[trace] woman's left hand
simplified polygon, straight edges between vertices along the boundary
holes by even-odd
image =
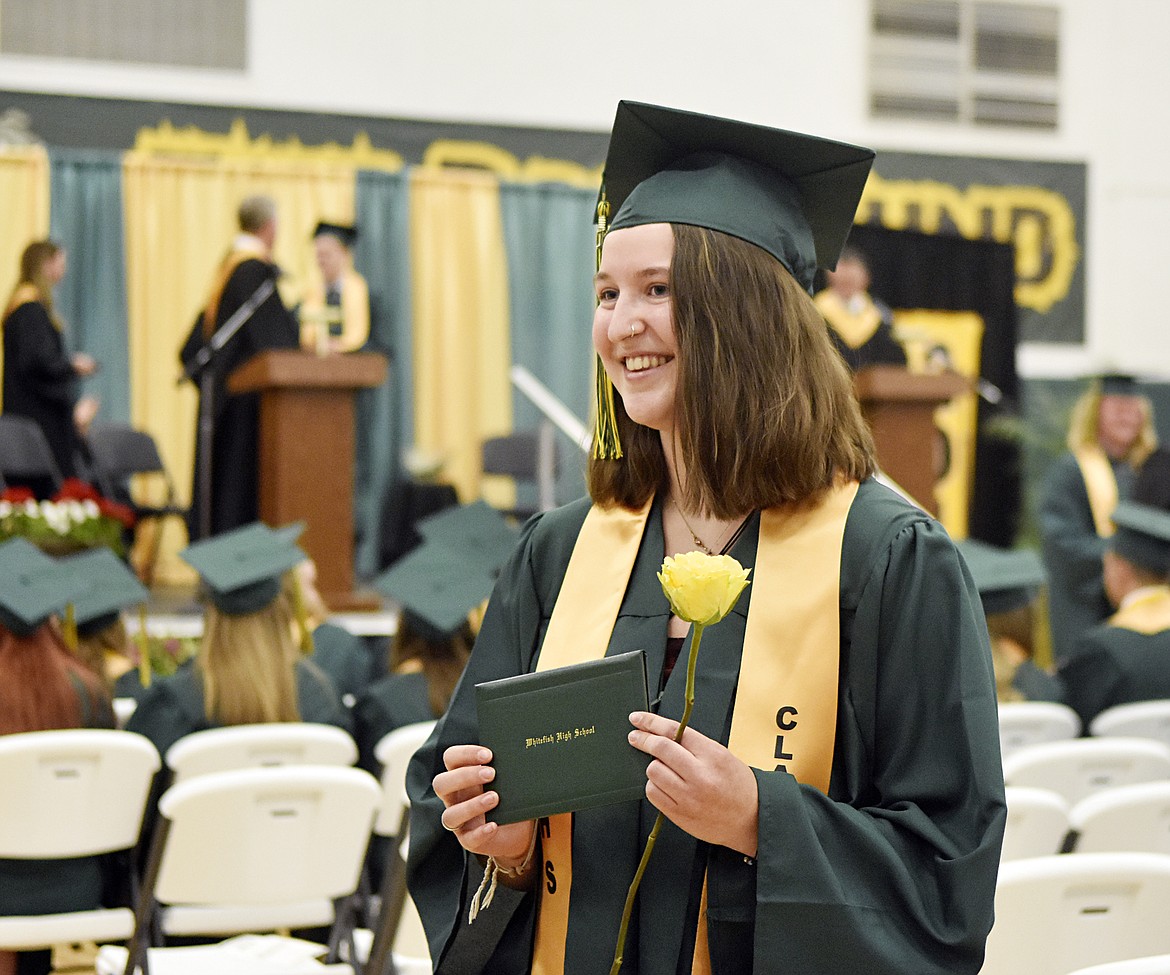
[[[754,857],[757,853],[759,801],[755,777],[749,766],[733,755],[727,748],[688,726],[680,742],[673,741],[680,725],[677,721],[647,712],[635,712],[630,717],[635,729],[629,736],[630,744],[654,758],[648,768],[646,794],[648,800],[674,823],[699,840],[723,846]]]

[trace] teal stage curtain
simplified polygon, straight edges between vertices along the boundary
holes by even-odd
[[[361,391],[358,398],[354,512],[356,533],[355,570],[359,578],[368,579],[382,568],[379,557],[383,508],[389,489],[401,476],[401,452],[411,443],[413,426],[412,389],[412,327],[409,246],[408,180],[405,173],[392,174],[378,171],[358,171],[354,218],[360,234],[355,247],[355,268],[367,279],[372,305],[370,347],[391,356],[387,381],[379,388]]]
[[[127,307],[120,154],[115,152],[50,150],[50,235],[65,246],[68,253],[68,271],[54,298],[67,325],[68,347],[89,353],[102,364],[99,372],[85,381],[85,392],[101,399],[100,422],[130,422],[130,396]]]
[[[504,184],[500,187],[501,205],[507,253],[511,310],[512,361],[525,367],[585,423],[589,423],[592,395],[592,352],[591,328],[594,305],[592,280],[595,267],[595,229],[591,223],[597,192],[561,184]],[[558,431],[557,444],[560,459],[556,501],[562,504],[585,494],[585,453]],[[535,430],[544,417],[527,398],[514,389],[514,431]],[[517,506],[535,505],[535,488],[518,485]]]

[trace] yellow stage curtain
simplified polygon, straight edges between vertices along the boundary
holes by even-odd
[[[0,150],[0,211],[3,215],[3,232],[0,236],[0,303],[0,318],[18,277],[20,256],[29,242],[49,236],[49,169],[47,155],[42,147],[32,146]],[[2,346],[0,346],[0,367],[2,367]]]
[[[957,312],[926,309],[895,310],[895,334],[906,348],[909,368],[916,372],[927,372],[927,358],[930,352],[941,347],[946,353],[953,370],[971,381],[971,388],[935,411],[935,423],[946,439],[949,451],[949,468],[935,485],[935,499],[938,505],[938,519],[954,539],[965,539],[968,535],[969,511],[973,488],[978,401],[973,385],[980,375],[981,365],[980,359],[984,325],[982,317],[973,312]]]
[[[481,495],[481,443],[485,438],[510,432],[512,415],[508,375],[511,361],[507,272],[497,178],[481,171],[423,168],[412,171],[410,189],[410,232],[413,287],[413,326],[415,438],[418,447],[445,455],[444,475],[465,502]],[[482,492],[492,504],[509,508],[515,501],[511,485],[496,485]]]
[[[353,220],[356,169],[311,162],[254,159],[203,161],[129,153],[123,162],[123,173],[132,423],[154,435],[185,504],[190,497],[197,399],[192,385],[175,386],[179,371],[178,352],[207,296],[214,270],[237,232],[236,213],[239,202],[248,195],[265,192],[276,200],[279,214],[275,258],[287,274],[280,287],[288,302],[295,299],[299,281],[304,283],[314,262],[310,234],[318,219]],[[167,532],[156,576],[161,582],[178,581],[189,576],[173,555],[184,541],[179,531]]]

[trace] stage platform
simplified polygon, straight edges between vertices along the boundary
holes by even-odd
[[[203,630],[203,609],[195,586],[185,587],[156,587],[151,590],[151,598],[146,608],[146,629],[151,636],[166,637],[200,637]],[[380,604],[378,609],[371,611],[334,613],[329,616],[328,621],[362,637],[391,637],[396,633],[399,608],[393,600],[371,593]],[[138,628],[138,615],[133,612],[126,614],[126,626],[131,633],[136,633]]]

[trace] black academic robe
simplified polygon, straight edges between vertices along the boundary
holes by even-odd
[[[150,739],[164,758],[169,747],[186,735],[218,726],[206,716],[201,676],[197,664],[190,662],[168,677],[155,681],[142,695],[125,729],[139,733]],[[350,718],[329,678],[310,661],[300,660],[296,666],[298,705],[302,721],[333,725],[351,731]]]
[[[1102,711],[1115,705],[1170,698],[1170,629],[1148,635],[1107,623],[1091,629],[1078,641],[1073,652],[1061,665],[1059,675],[1064,687],[1065,701],[1078,712],[1086,735],[1091,721]]]
[[[828,796],[782,772],[757,770],[760,845],[754,863],[732,850],[700,843],[667,821],[645,875],[631,926],[623,972],[666,975],[689,971],[704,867],[708,878],[710,948],[715,974],[864,972],[868,975],[974,973],[980,968],[992,907],[1005,812],[993,673],[982,607],[962,560],[939,524],[872,480],[861,485],[846,523],[840,575],[841,667],[834,757]],[[408,787],[412,800],[409,883],[441,971],[528,972],[536,895],[502,888],[473,924],[467,924],[468,892],[477,886],[483,869],[439,824],[442,805],[430,788],[447,745],[477,741],[474,684],[533,670],[569,557],[589,505],[585,500],[533,518],[500,577],[468,668],[443,719],[409,768]],[[565,970],[573,975],[608,972],[626,892],[657,811],[643,799],[575,815],[572,896]],[[656,577],[663,554],[660,504],[653,506],[608,651],[646,650],[649,674],[661,674],[670,610]],[[731,614],[705,633],[698,662],[692,727],[726,744],[752,585]],[[659,711],[681,715],[686,674],[679,666],[666,683]],[[754,565],[759,521],[753,516],[731,553],[746,566]]]
[[[54,325],[43,305],[34,300],[18,305],[3,322],[3,412],[27,417],[35,421],[44,433],[62,476],[71,477],[77,474],[75,455],[79,447],[79,437],[72,417],[79,390],[79,380],[65,349],[61,334]]]
[[[852,371],[856,372],[866,367],[878,365],[906,366],[907,362],[906,354],[902,346],[893,336],[891,323],[884,318],[871,337],[859,346],[854,347],[845,342],[835,329],[829,326],[828,331],[833,343]]]
[[[1039,514],[1043,558],[1048,580],[1049,617],[1054,655],[1058,662],[1067,657],[1082,634],[1107,619],[1112,611],[1104,590],[1102,558],[1108,542],[1097,534],[1082,473],[1073,453],[1066,453],[1052,463],[1045,479]],[[1123,462],[1112,462],[1120,501],[1129,497],[1134,478],[1133,468]]]
[[[117,858],[93,856],[60,860],[18,860],[0,859],[0,916],[15,915],[41,915],[61,912],[90,910],[103,906],[105,891],[117,892],[126,878],[111,875],[125,861]],[[73,678],[73,685],[81,711],[80,727],[110,729],[115,728],[115,719],[109,699],[94,700],[89,691],[77,678]],[[0,794],[11,785],[0,782]]]
[[[212,536],[255,521],[258,516],[259,395],[255,393],[229,394],[226,383],[232,372],[262,350],[299,347],[299,330],[296,320],[285,307],[277,291],[272,293],[218,353],[211,366],[210,394],[213,423],[211,467],[211,532]],[[242,261],[229,276],[217,307],[216,328],[220,326],[251,297],[263,282],[278,275],[277,266],[256,257]],[[205,453],[202,435],[197,422],[194,487],[188,525],[191,540],[199,539],[201,503],[199,476]],[[187,369],[205,343],[202,313],[197,318],[179,356]]]
[[[390,674],[371,684],[363,694],[359,695],[353,707],[354,733],[359,749],[359,765],[375,775],[381,775],[381,768],[374,755],[374,750],[380,740],[392,731],[409,724],[433,720],[437,717],[431,709],[426,674],[418,673]]]

